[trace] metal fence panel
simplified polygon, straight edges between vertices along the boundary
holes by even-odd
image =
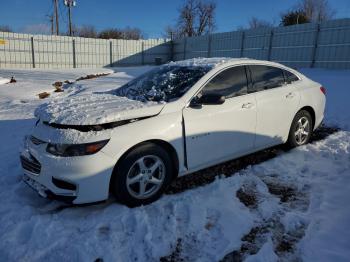
[[[262,28],[224,33],[218,33],[207,36],[187,38],[174,41],[174,60],[181,60],[185,58],[198,57],[218,57],[222,56],[229,57],[245,57],[264,60],[269,60],[279,62],[294,67],[316,67],[339,68],[350,68],[350,19],[338,19],[317,24],[311,23],[284,27],[268,28]]]
[[[260,59],[264,60],[268,59],[268,55],[269,45],[271,30],[270,28],[257,28],[259,29],[254,29],[245,31],[245,35],[244,46],[243,56],[246,57],[256,59]]]
[[[350,19],[339,19],[316,24],[311,23],[285,27],[263,28],[214,34],[196,37],[188,37],[172,41],[161,39],[137,40],[94,39],[62,36],[51,36],[35,35],[0,32],[0,68],[9,67],[36,68],[60,68],[83,67],[121,66],[154,64],[156,59],[164,63],[172,59],[176,61],[196,57],[244,57],[276,61],[294,67],[350,68]]]
[[[280,62],[289,66],[296,67],[308,67],[312,64],[314,44],[317,31],[317,24],[303,24],[301,25],[297,25],[285,27],[278,27],[273,30],[273,34],[271,50],[271,60]]]
[[[243,54],[241,54],[242,48],[242,42],[243,32],[235,31],[237,32],[233,32],[223,33],[213,34],[211,37],[211,43],[210,56],[215,57],[239,57]]]
[[[187,38],[186,49],[186,59],[198,57],[208,57],[208,46],[209,36],[199,36],[197,37],[193,37]]]
[[[185,39],[178,39],[173,41],[173,47],[174,45],[173,54],[173,59],[176,61],[180,60],[185,59],[185,56],[186,52],[184,52],[185,48],[186,48],[186,44],[187,38],[183,38]]]
[[[14,33],[0,32],[0,68],[61,68],[84,67],[97,67],[123,65],[131,65],[154,64],[156,58],[159,58],[163,63],[169,61],[170,55],[170,44],[169,40],[163,39],[135,40],[112,40],[83,38],[79,37],[57,36],[21,34]]]
[[[316,53],[315,67],[338,68],[350,68],[350,19],[343,19],[339,20],[328,21],[320,24],[320,28]]]
[[[151,64],[155,63],[155,58],[160,58],[162,63],[169,61],[171,56],[171,44],[166,40],[162,40],[150,39],[152,40],[148,40],[144,41],[144,45],[143,54],[144,58],[143,60],[143,64]]]

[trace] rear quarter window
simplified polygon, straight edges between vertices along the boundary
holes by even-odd
[[[285,77],[282,69],[276,67],[261,65],[250,65],[249,68],[251,73],[252,83],[252,88],[251,92],[257,92],[274,88],[284,85],[285,81]]]
[[[285,80],[287,83],[291,83],[299,80],[299,78],[294,74],[286,70],[283,70],[285,78]]]

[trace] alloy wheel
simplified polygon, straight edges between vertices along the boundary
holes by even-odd
[[[298,145],[302,145],[306,143],[307,142],[310,131],[310,123],[307,117],[304,116],[300,118],[297,123],[294,134],[295,136],[295,140]]]
[[[157,193],[161,187],[163,183],[165,178],[165,174],[166,170],[165,165],[161,158],[155,155],[147,155],[140,158],[133,163],[128,172],[126,179],[126,184],[129,194],[138,199],[145,199],[150,197]]]

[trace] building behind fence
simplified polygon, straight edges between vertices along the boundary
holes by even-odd
[[[170,60],[179,60],[197,57],[245,57],[276,61],[294,67],[303,67],[350,68],[350,19],[330,20],[320,24],[311,23],[285,27],[263,28],[214,34],[197,37],[189,37],[173,41],[169,41],[161,39],[145,40],[115,40],[93,39],[74,37],[33,35],[0,32],[0,38],[4,44],[0,43],[0,68],[18,67],[25,68],[61,68],[115,66],[153,64],[157,62],[166,62]]]

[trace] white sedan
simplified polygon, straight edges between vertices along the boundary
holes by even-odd
[[[277,63],[247,59],[214,58],[204,59],[197,58],[163,65],[152,70],[115,90],[54,100],[39,107],[36,111],[37,123],[28,137],[20,157],[24,173],[24,181],[43,196],[56,198],[76,204],[96,202],[106,200],[110,192],[114,194],[117,200],[129,206],[136,206],[152,202],[159,198],[167,187],[177,176],[186,174],[232,159],[279,144],[287,143],[292,147],[303,145],[308,142],[312,133],[323,121],[325,106],[325,89],[319,84],[309,79],[297,71]]]

